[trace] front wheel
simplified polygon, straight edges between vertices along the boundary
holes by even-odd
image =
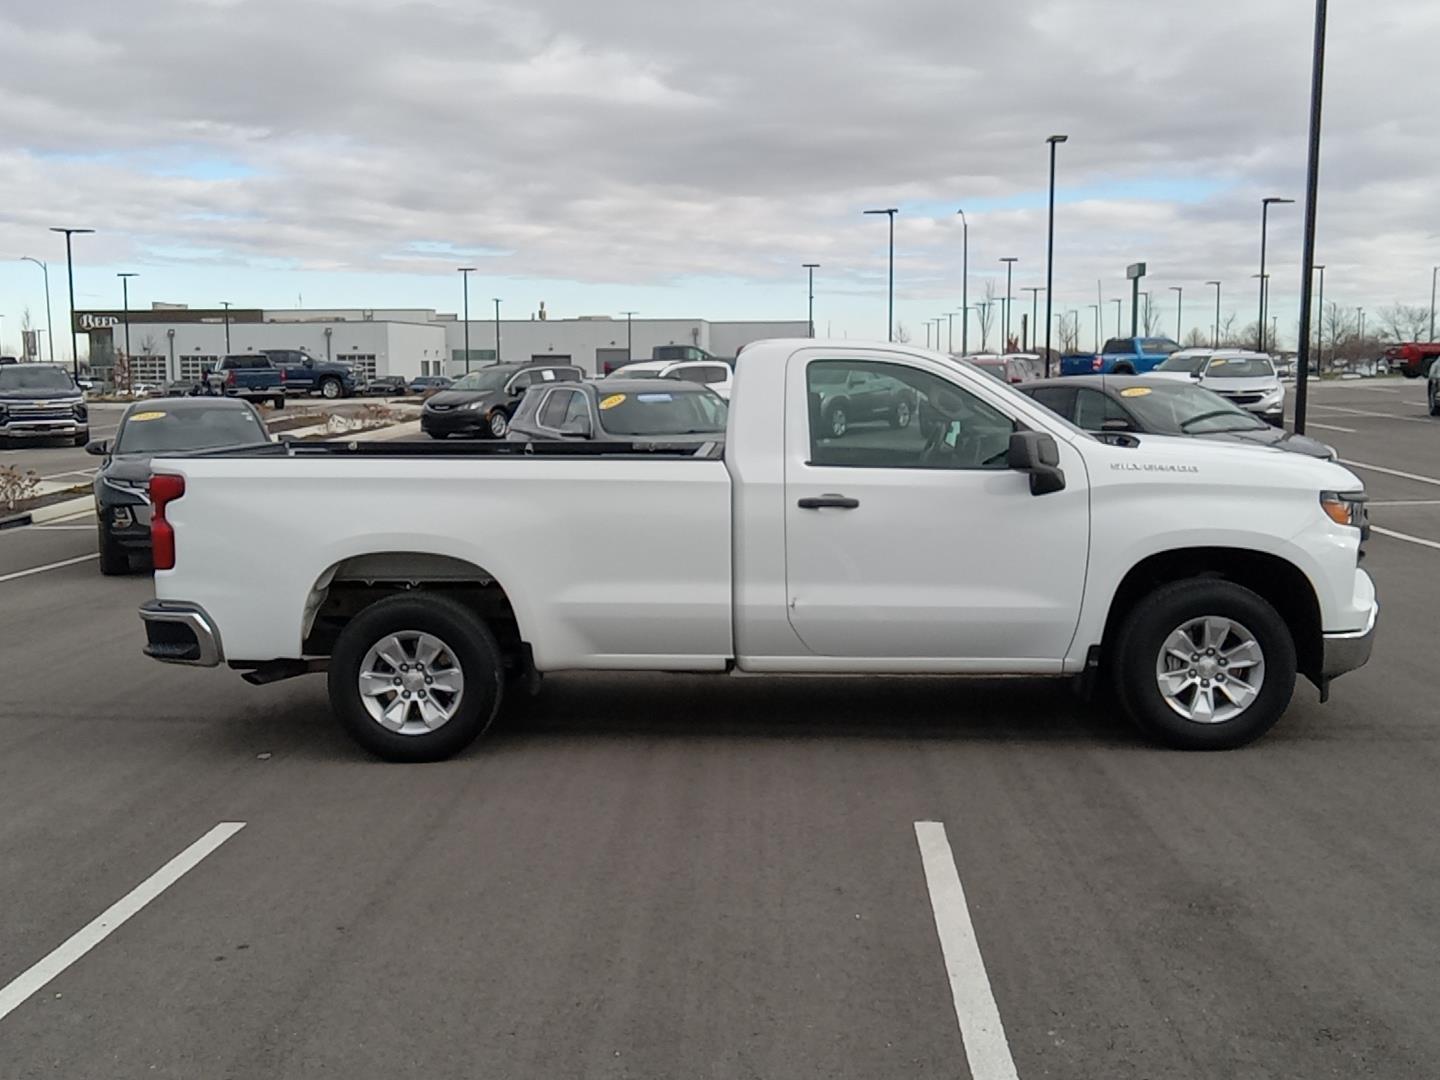
[[[902,429],[907,428],[912,418],[912,410],[909,401],[901,400],[893,407],[890,418],[890,423],[893,428]]]
[[[121,546],[116,542],[102,522],[98,527],[99,567],[103,576],[118,576],[128,574],[131,569],[129,557]],[[102,507],[100,513],[106,513]]]
[[[1162,586],[1140,601],[1129,614],[1118,637],[1113,672],[1117,693],[1127,714],[1156,740],[1178,749],[1229,749],[1243,746],[1267,732],[1281,716],[1293,694],[1297,663],[1294,641],[1284,620],[1264,598],[1239,585],[1222,580],[1192,579]]]
[[[504,674],[502,658],[493,634],[476,614],[451,598],[438,595],[396,595],[370,605],[348,623],[339,636],[329,665],[328,686],[332,708],[344,728],[361,746],[385,760],[405,762],[436,761],[452,756],[482,734],[493,721],[502,699]]]
[[[274,409],[279,410],[284,408],[286,403],[286,399],[284,395],[281,395],[272,399],[272,405]]]
[[[88,429],[83,431],[77,432],[73,438],[72,443],[73,447],[85,447],[90,440]]]
[[[323,398],[333,400],[341,397],[343,389],[339,380],[334,378],[326,378],[321,382],[320,391]]]
[[[848,429],[848,416],[844,406],[838,403],[831,406],[824,416],[824,427],[830,437],[838,439],[844,436]]]
[[[1437,387],[1436,383],[1432,381],[1427,385],[1427,391],[1429,414],[1432,416],[1440,416],[1440,393],[1437,393]]]
[[[495,409],[488,418],[488,426],[491,436],[498,439],[504,439],[507,435],[509,430],[508,417],[501,409]]]

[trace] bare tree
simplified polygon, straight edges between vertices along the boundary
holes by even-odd
[[[994,320],[995,290],[994,282],[990,280],[985,281],[984,299],[977,307],[977,320],[981,334],[980,352],[988,352],[988,337]]]
[[[904,323],[897,320],[894,331],[894,340],[898,343],[904,344],[910,342],[911,336]]]
[[[1352,309],[1343,309],[1336,303],[1332,302],[1327,305],[1320,319],[1320,328],[1322,335],[1318,350],[1322,365],[1327,349],[1333,365],[1342,355],[1342,349],[1346,349],[1354,335],[1356,324]]]
[[[1063,353],[1068,355],[1079,351],[1079,314],[1077,312],[1062,315],[1059,322],[1059,349]]]
[[[1198,327],[1193,327],[1183,340],[1182,344],[1187,347],[1202,347],[1210,345],[1212,338],[1212,334]],[[1147,334],[1151,332],[1147,330]]]
[[[1232,312],[1221,319],[1218,337],[1219,347],[1233,348],[1242,347],[1240,336],[1236,329],[1237,315]]]
[[[1145,336],[1154,336],[1160,324],[1161,318],[1160,314],[1148,296],[1144,300],[1143,309],[1143,328]]]
[[[1428,334],[1429,324],[1429,308],[1397,303],[1377,311],[1375,320],[1380,339],[1398,343],[1424,340]]]

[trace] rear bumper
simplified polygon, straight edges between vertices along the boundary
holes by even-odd
[[[146,655],[163,662],[209,667],[219,666],[224,657],[218,630],[208,615],[197,605],[185,602],[152,600],[140,605],[139,614],[146,631],[147,641],[143,651]]]
[[[1372,654],[1375,631],[1378,619],[1378,603],[1372,602],[1364,628],[1358,631],[1324,634],[1321,677],[1327,680],[1357,669],[1368,662]]]

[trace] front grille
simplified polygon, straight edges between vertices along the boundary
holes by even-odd
[[[1243,405],[1257,403],[1262,400],[1263,395],[1250,393],[1226,393],[1223,396],[1233,403]]]
[[[7,407],[8,414],[14,419],[25,421],[64,421],[74,419],[75,414],[73,406],[66,405],[56,406],[40,406],[16,403]]]
[[[426,405],[428,409],[435,412],[440,412],[449,411],[455,407],[454,405],[442,403],[430,403]]]

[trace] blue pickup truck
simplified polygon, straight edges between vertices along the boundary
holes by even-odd
[[[280,349],[259,350],[284,374],[286,391],[291,394],[308,394],[317,392],[326,399],[336,399],[349,396],[363,389],[363,383],[352,366],[345,363],[315,359],[302,350]]]
[[[1089,353],[1066,355],[1061,357],[1061,375],[1096,374],[1144,374],[1149,372],[1170,355],[1180,349],[1179,343],[1164,337],[1126,337],[1107,340],[1100,354]]]
[[[215,367],[207,372],[203,383],[204,391],[212,395],[241,398],[257,404],[267,400],[277,409],[285,407],[286,373],[262,353],[238,355],[226,355]]]

